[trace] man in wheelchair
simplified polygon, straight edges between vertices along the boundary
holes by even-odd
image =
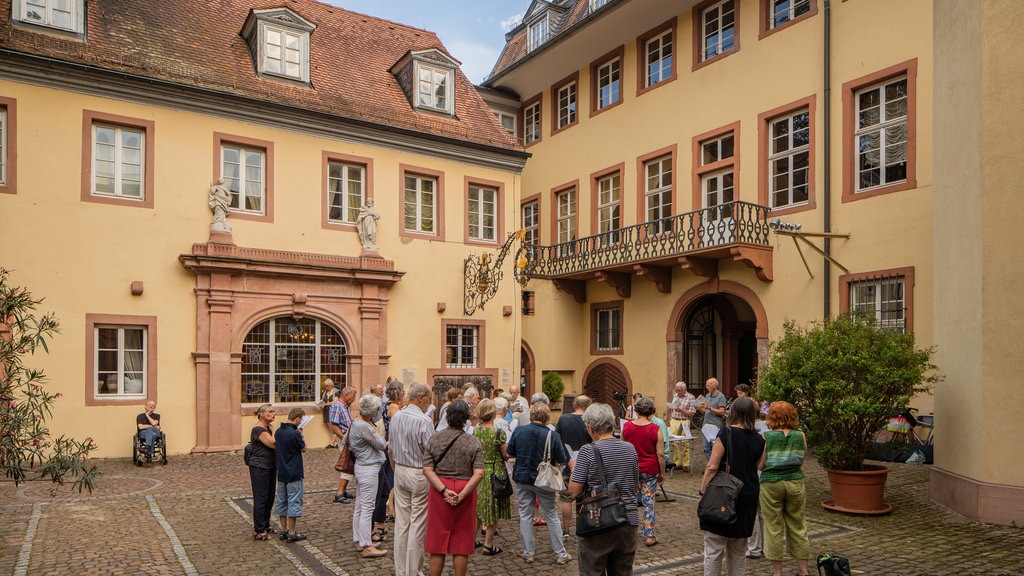
[[[137,420],[138,436],[141,442],[145,445],[147,461],[152,461],[154,447],[154,443],[162,437],[162,432],[160,426],[160,415],[155,413],[156,403],[153,399],[146,402],[145,412],[138,415]]]

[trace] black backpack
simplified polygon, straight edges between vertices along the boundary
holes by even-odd
[[[842,556],[835,554],[824,554],[817,557],[817,565],[819,576],[852,576],[848,559]]]

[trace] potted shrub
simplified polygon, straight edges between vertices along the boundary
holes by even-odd
[[[877,431],[915,396],[928,392],[941,377],[932,363],[933,348],[916,348],[913,334],[879,327],[872,318],[847,314],[812,323],[802,328],[791,321],[785,322],[783,337],[771,345],[768,363],[759,370],[757,398],[770,401],[786,400],[798,408],[802,429],[819,462],[829,473],[833,499],[822,503],[827,508],[848,513],[881,514],[892,510],[883,500],[885,480],[889,467],[864,464],[868,449]]]
[[[564,383],[562,378],[558,372],[550,371],[544,374],[542,381],[542,390],[548,397],[552,407],[556,406],[561,397],[564,392]]]

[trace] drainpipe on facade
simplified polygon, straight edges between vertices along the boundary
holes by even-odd
[[[823,109],[824,124],[823,128],[824,134],[824,173],[823,208],[824,230],[826,234],[831,232],[831,121],[830,38],[830,0],[823,0],[824,14],[823,18],[824,28],[824,69],[823,78],[824,86]],[[823,318],[827,318],[831,311],[830,287],[831,281],[831,262],[827,257],[824,261],[823,284]],[[831,256],[831,239],[826,236],[824,240],[824,251],[826,255]]]

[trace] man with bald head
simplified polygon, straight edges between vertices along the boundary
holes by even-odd
[[[412,385],[407,393],[405,406],[392,417],[389,426],[389,453],[394,466],[395,484],[394,488],[395,528],[394,553],[395,575],[400,576],[417,576],[422,567],[424,547],[429,484],[422,472],[424,451],[429,440],[434,433],[433,423],[426,413],[432,403],[431,388],[425,384],[417,383]]]
[[[725,395],[719,391],[719,382],[716,377],[711,377],[706,381],[705,385],[707,392],[706,399],[708,403],[697,406],[697,411],[704,414],[704,425],[714,425],[720,429],[724,426],[726,409],[728,401]],[[706,459],[710,459],[713,442],[708,440],[706,435],[702,435],[703,441],[703,448]]]

